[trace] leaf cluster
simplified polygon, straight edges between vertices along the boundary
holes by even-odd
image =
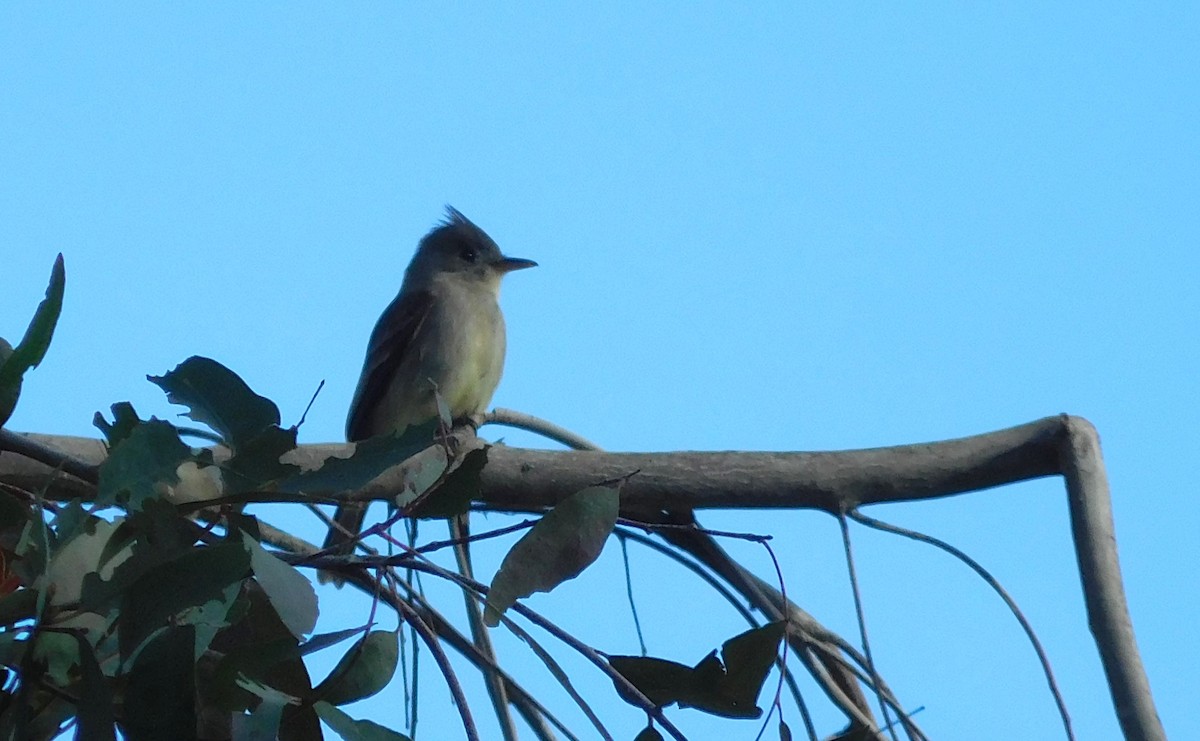
[[[291,461],[299,429],[282,424],[278,408],[226,367],[208,358],[193,356],[162,376],[147,376],[203,430],[140,414],[126,401],[93,418],[109,449],[95,476],[95,499],[50,505],[35,491],[0,489],[0,739],[50,739],[71,727],[84,739],[236,738],[320,739],[322,721],[343,739],[405,739],[402,733],[348,715],[340,707],[380,692],[392,681],[400,661],[400,632],[359,627],[313,636],[319,605],[311,581],[295,567],[305,560],[361,577],[368,573],[356,559],[266,549],[258,519],[243,510],[247,502],[334,501],[403,463],[403,477],[391,500],[396,516],[367,530],[361,537],[376,536],[399,517],[444,518],[464,514],[478,493],[489,447],[457,448],[448,434],[451,421],[443,403],[439,420],[359,443],[349,457],[331,457],[307,471]],[[597,559],[619,519],[621,481],[574,492],[530,527],[505,557],[489,588],[464,586],[484,600],[484,623],[515,627],[505,613],[524,598],[571,580]],[[693,667],[648,657],[608,657],[619,696],[656,717],[672,703],[727,717],[757,718],[756,699],[773,661],[783,628],[774,623],[734,638]],[[62,306],[65,273],[60,255],[45,298],[16,349],[0,339],[0,426],[15,407],[24,374],[44,357]],[[312,681],[304,658],[349,641],[335,668],[321,682]],[[409,625],[421,619],[412,608],[396,606]],[[383,569],[389,581],[402,581],[390,563]],[[190,437],[217,444],[194,448]]]

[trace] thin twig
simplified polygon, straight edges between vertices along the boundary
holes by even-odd
[[[871,675],[876,691],[883,721],[893,741],[898,741],[894,731],[890,728],[891,723],[886,704],[878,688],[881,684],[878,671],[871,650],[865,620],[865,615],[853,555],[849,530],[845,516],[839,513],[838,520],[841,532],[849,579],[851,585],[856,614],[863,650],[867,660],[867,667]]]
[[[889,532],[932,545],[948,553],[962,562],[974,571],[999,595],[1022,628],[1036,653],[1063,723],[1067,738],[1074,741],[1074,735],[1068,711],[1061,693],[1058,687],[1047,655],[1033,628],[1015,601],[994,576],[981,565],[964,552],[952,545],[935,537],[876,519],[855,510],[847,513],[849,517],[866,526],[882,531]]]
[[[501,408],[497,408],[484,416],[484,424],[496,424],[521,429],[541,435],[575,450],[589,450],[600,451],[600,447],[583,437],[565,428],[535,416],[513,410]]]
[[[627,599],[639,644],[641,656],[645,657],[648,653],[633,591],[631,570],[626,538],[618,536],[617,540],[621,548]]]
[[[412,626],[432,653],[447,684],[460,715],[468,741],[478,741],[479,737],[463,690],[445,653],[441,648],[433,631],[415,611],[401,599],[393,605],[401,614],[407,623]]]

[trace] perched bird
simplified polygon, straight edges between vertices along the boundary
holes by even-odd
[[[422,238],[406,271],[399,293],[379,318],[371,334],[361,375],[348,415],[346,435],[353,442],[419,425],[438,417],[435,388],[447,405],[455,421],[473,419],[484,413],[501,378],[506,348],[505,323],[497,301],[502,277],[512,271],[537,266],[532,260],[506,257],[485,232],[452,207],[447,207],[447,218]],[[332,553],[350,553],[354,534],[361,532],[367,503],[351,503],[338,506],[334,519],[339,526],[330,529],[324,548],[338,547]]]

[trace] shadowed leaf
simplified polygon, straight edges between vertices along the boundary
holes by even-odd
[[[276,488],[282,492],[300,493],[305,492],[337,492],[361,488],[386,470],[405,461],[433,444],[433,434],[438,422],[434,420],[425,424],[408,428],[404,433],[378,436],[356,443],[353,454],[345,458],[329,456],[318,469],[302,472],[279,482]]]
[[[156,630],[169,624],[174,616],[186,609],[201,606],[208,602],[226,597],[226,587],[245,578],[249,574],[250,556],[240,542],[195,548],[147,571],[130,586],[123,596],[119,627],[119,635],[122,657],[129,657],[142,641]]]
[[[415,507],[412,516],[420,518],[445,518],[465,513],[469,510],[471,502],[479,495],[481,474],[487,461],[488,447],[484,446],[467,452],[458,467],[451,471],[441,485]]]
[[[356,720],[328,702],[320,701],[313,706],[320,718],[345,741],[411,741],[409,737],[368,720]]]
[[[60,253],[54,263],[45,297],[38,307],[22,339],[14,349],[5,340],[3,346],[11,348],[10,352],[0,351],[0,427],[6,422],[17,402],[24,373],[30,369],[39,365],[48,350],[61,310],[65,285],[65,272],[63,258]]]
[[[98,663],[92,647],[81,632],[75,634],[79,652],[81,680],[77,719],[78,719],[79,738],[101,741],[115,739],[114,719],[111,692],[107,681]]]
[[[295,568],[268,552],[256,541],[248,535],[243,533],[243,543],[249,552],[251,568],[256,579],[283,623],[294,636],[301,638],[313,630],[318,616],[317,597],[310,581]]]
[[[138,425],[112,450],[99,469],[99,482],[96,501],[103,506],[122,503],[132,510],[140,509],[146,500],[162,496],[155,484],[171,485],[179,481],[176,468],[191,457],[191,449],[181,441],[174,427],[164,421],[152,419]]]
[[[124,698],[122,732],[128,741],[159,741],[163,739],[176,739],[183,741],[196,738],[194,655],[193,629],[189,626],[168,629],[156,637],[140,653],[129,674]]]
[[[538,591],[549,591],[559,584],[578,575],[598,557],[615,525],[619,508],[619,486],[594,486],[582,490],[566,498],[548,513],[517,542],[505,557],[490,586],[484,620],[489,627],[497,626],[501,614],[517,600]]]
[[[315,688],[313,696],[334,705],[340,705],[352,702],[374,695],[385,687],[391,679],[397,667],[399,646],[397,633],[389,631],[372,631],[347,651],[326,679]]]
[[[0,387],[0,428],[7,422],[15,408],[20,393],[22,381],[20,377],[14,382],[10,382]],[[0,336],[0,369],[3,369],[6,363],[13,353],[13,349],[10,343]]]
[[[118,402],[110,406],[114,421],[110,424],[99,411],[93,416],[93,424],[103,434],[110,449],[114,448],[131,434],[135,428],[142,423],[133,406],[128,402]]]
[[[232,371],[216,361],[202,356],[192,356],[162,376],[146,376],[150,381],[164,390],[170,402],[188,407],[185,416],[208,426],[220,435],[227,445],[235,451],[269,427],[280,423],[279,410],[273,402],[253,392],[245,382]]]
[[[756,705],[757,697],[776,657],[779,643],[784,633],[784,623],[775,622],[745,632],[725,642],[719,660],[715,650],[691,668],[675,662],[649,657],[609,656],[609,663],[659,708],[674,703],[723,717],[738,718],[758,718],[762,712]],[[617,692],[628,702],[633,702],[617,684]]]

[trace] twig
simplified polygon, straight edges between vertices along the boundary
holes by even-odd
[[[948,553],[965,564],[977,573],[1001,598],[1017,620],[1036,653],[1063,723],[1067,738],[1074,741],[1074,736],[1068,711],[1055,679],[1048,657],[1032,626],[1014,600],[994,576],[981,565],[964,552],[952,545],[935,537],[875,519],[858,511],[851,511],[848,516],[861,524],[882,531],[889,532],[932,545]]]
[[[495,424],[517,428],[542,435],[567,447],[576,450],[588,450],[599,451],[600,447],[583,437],[565,428],[535,416],[513,410],[501,408],[497,408],[484,416],[484,424]]]
[[[893,741],[898,741],[895,732],[891,727],[890,717],[880,689],[882,683],[871,651],[860,588],[858,583],[849,530],[845,516],[839,513],[838,517],[849,578],[860,636],[868,670],[875,688],[884,725]]]
[[[393,605],[420,636],[433,655],[436,662],[447,683],[462,720],[468,741],[478,741],[479,737],[464,693],[445,652],[441,649],[436,636],[431,629],[417,613],[404,600],[399,600]]]

